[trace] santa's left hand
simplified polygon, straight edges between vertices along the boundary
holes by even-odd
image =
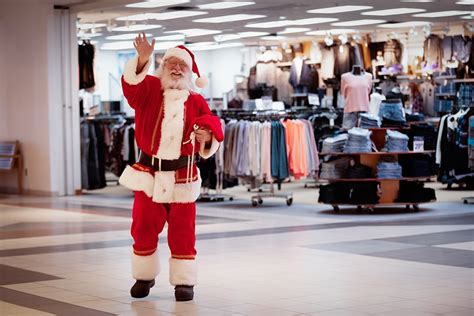
[[[195,134],[196,140],[200,143],[207,143],[211,141],[212,139],[212,133],[205,129],[201,128],[197,130],[196,129]]]

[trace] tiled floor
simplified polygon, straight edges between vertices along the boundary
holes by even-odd
[[[160,254],[163,271],[149,297],[140,300],[129,297],[129,289],[133,282],[130,273],[131,239],[129,235],[131,195],[117,186],[77,197],[59,198],[24,197],[0,195],[0,273],[0,315],[263,315],[474,315],[474,206],[462,204],[460,197],[474,194],[466,191],[446,191],[435,185],[439,202],[423,205],[418,213],[392,208],[377,210],[376,214],[359,213],[353,209],[344,209],[337,215],[329,207],[317,204],[317,189],[304,189],[302,183],[284,184],[284,189],[294,192],[294,205],[287,207],[283,200],[265,200],[259,208],[251,208],[250,195],[242,186],[228,191],[236,196],[232,202],[202,203],[198,204],[197,245],[200,269],[194,302],[175,303],[167,272],[169,252],[164,234],[160,239]]]

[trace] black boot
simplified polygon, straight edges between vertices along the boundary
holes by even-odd
[[[179,285],[175,286],[175,295],[176,301],[189,301],[193,299],[194,294],[193,290],[193,286],[182,285]]]
[[[155,281],[154,279],[149,281],[145,280],[137,280],[135,284],[132,287],[130,291],[131,296],[135,298],[143,298],[149,295],[150,288],[151,288],[155,285]]]

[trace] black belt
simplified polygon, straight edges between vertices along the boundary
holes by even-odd
[[[188,161],[189,156],[181,156],[180,158],[173,160],[167,160],[161,159],[161,169],[160,166],[160,159],[156,158],[155,156],[154,161],[153,157],[148,155],[142,151],[140,154],[139,162],[143,165],[148,167],[152,167],[156,171],[174,171],[183,168],[187,167]],[[194,161],[196,162],[196,158]],[[152,162],[153,161],[153,165]]]

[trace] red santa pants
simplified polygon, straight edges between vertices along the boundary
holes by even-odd
[[[185,259],[192,260],[196,257],[195,240],[195,220],[196,212],[195,203],[170,203],[168,204],[156,203],[142,191],[136,191],[135,196],[132,214],[133,223],[132,221],[131,233],[134,240],[133,249],[136,256],[149,256],[155,252],[157,248],[159,235],[162,231],[166,222],[168,223],[168,243],[173,259]]]

